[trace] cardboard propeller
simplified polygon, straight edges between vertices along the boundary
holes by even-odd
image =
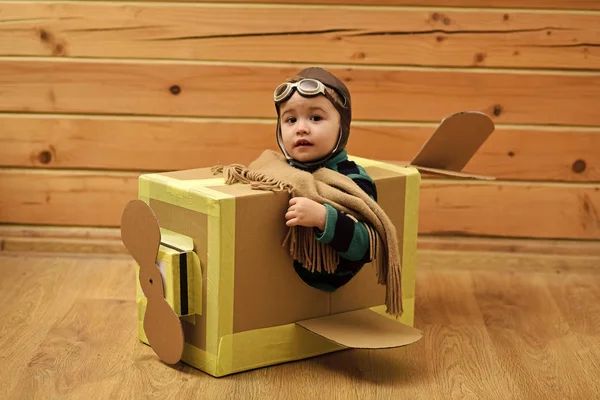
[[[494,177],[473,174],[460,172],[467,164],[480,147],[487,139],[495,129],[494,123],[486,114],[475,111],[466,111],[451,115],[443,120],[430,138],[426,141],[412,161],[408,162],[396,161],[384,161],[392,164],[413,167],[425,173],[456,178],[494,180]]]
[[[150,207],[144,202],[140,200],[132,200],[126,206],[123,212],[121,222],[121,235],[123,243],[140,267],[139,279],[141,287],[148,301],[144,319],[144,330],[151,346],[160,359],[169,364],[175,364],[181,359],[184,345],[184,338],[182,325],[178,317],[166,301],[164,295],[164,283],[156,262],[161,239],[160,229],[156,218]]]

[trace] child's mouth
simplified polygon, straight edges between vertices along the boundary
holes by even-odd
[[[302,139],[301,139],[297,141],[295,146],[298,147],[303,147],[312,146],[312,145],[309,141]]]

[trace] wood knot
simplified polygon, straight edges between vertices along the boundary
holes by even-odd
[[[509,157],[514,157],[515,155],[516,154],[512,151],[509,151],[508,154]]]
[[[367,55],[363,52],[356,52],[358,53],[354,53],[352,57],[353,59],[364,60],[366,56]]]
[[[450,25],[451,21],[450,18],[446,17],[444,17],[443,22],[444,25]]]
[[[584,172],[587,166],[585,161],[581,159],[578,159],[573,163],[572,168],[573,172],[574,172],[579,174]]]
[[[480,63],[484,61],[487,55],[484,53],[480,52],[475,54],[475,61],[476,63]]]
[[[504,14],[503,19],[504,21],[508,21],[510,18],[509,14]]]
[[[170,87],[170,91],[173,95],[177,95],[181,93],[181,89],[180,86],[176,85],[174,85]]]
[[[500,116],[503,110],[501,106],[502,105],[495,105],[493,108],[493,114],[496,116]]]
[[[431,19],[434,21],[438,21],[440,18],[441,17],[439,13],[435,12],[431,15]]]
[[[443,36],[437,36],[436,39],[437,42],[443,42],[445,39],[445,37]]]
[[[54,55],[65,55],[65,51],[64,46],[62,43],[57,43],[54,47],[53,51]]]
[[[40,39],[40,40],[44,42],[48,42],[49,40],[49,33],[43,29],[40,29],[39,33]]]
[[[53,56],[63,56],[67,55],[66,46],[66,41],[57,39],[55,35],[45,29],[41,29],[38,31],[41,42],[45,44],[50,50]]]
[[[38,159],[40,163],[45,165],[49,164],[52,160],[52,154],[50,151],[46,150],[43,151],[38,154]]]

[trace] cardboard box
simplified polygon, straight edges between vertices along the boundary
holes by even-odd
[[[139,200],[130,202],[124,211],[121,228],[123,241],[139,265],[137,296],[140,340],[151,345],[160,358],[169,363],[183,361],[216,377],[260,367],[291,361],[349,348],[382,348],[402,346],[420,339],[422,333],[414,328],[415,275],[420,172],[462,179],[494,179],[460,172],[494,129],[494,124],[484,113],[464,111],[445,118],[411,162],[382,162],[355,157],[349,157],[365,168],[377,185],[379,203],[395,225],[401,254],[403,315],[398,320],[385,313],[385,287],[377,284],[375,269],[372,264],[365,265],[356,277],[334,293],[323,292],[306,285],[296,274],[290,254],[281,246],[287,231],[284,214],[288,206],[289,193],[252,190],[247,184],[225,185],[222,177],[215,178],[209,168],[143,175],[139,179]]]
[[[304,358],[352,347],[386,347],[413,342],[420,337],[420,332],[403,328],[413,326],[418,205],[420,175],[416,169],[350,157],[366,169],[377,185],[379,203],[395,225],[402,255],[403,315],[397,321],[384,313],[385,286],[377,284],[375,268],[367,263],[355,278],[334,293],[327,293],[308,286],[296,274],[289,253],[281,245],[287,231],[284,214],[288,206],[289,193],[251,190],[248,185],[225,185],[222,178],[215,178],[208,168],[167,173],[142,175],[139,180],[139,198],[149,205],[157,219],[161,230],[161,243],[158,260],[165,286],[165,297],[182,322],[185,341],[182,357],[183,361],[214,376],[221,376],[250,369]],[[143,329],[146,300],[138,279],[137,301],[139,308],[139,338],[149,344]],[[351,332],[348,323],[364,329],[371,325],[376,328],[376,337],[362,331]],[[386,343],[386,327],[391,321],[393,341]],[[337,315],[337,319],[318,319]],[[189,303],[198,307],[193,312]],[[184,269],[181,260],[188,260]]]

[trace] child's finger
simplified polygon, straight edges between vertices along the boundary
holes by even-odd
[[[291,198],[289,202],[290,205],[293,205],[297,203],[298,198],[294,197],[295,198]]]
[[[298,220],[297,218],[293,218],[289,220],[286,223],[287,226],[293,226],[298,225]]]

